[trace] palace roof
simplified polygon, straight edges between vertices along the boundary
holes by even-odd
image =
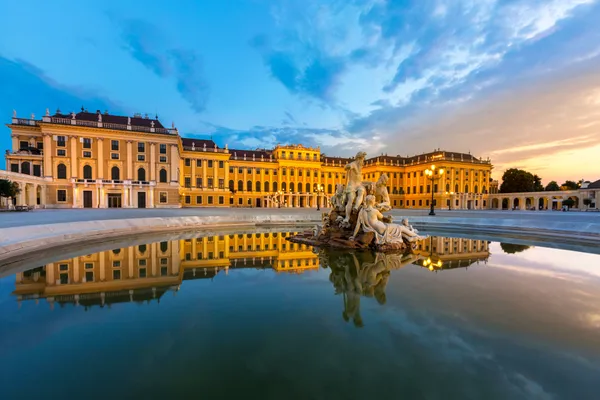
[[[85,110],[75,114],[75,119],[79,120],[95,122],[99,122],[99,115],[102,115],[102,123],[110,123],[124,125],[128,125],[128,118],[130,118],[130,125],[137,126],[152,127],[152,120],[154,123],[154,128],[165,128],[158,119],[153,119],[139,115],[136,115],[132,117],[115,115],[108,114],[108,112],[102,113],[98,109],[94,114]],[[52,117],[70,119],[72,118],[72,113],[64,114],[57,112]]]

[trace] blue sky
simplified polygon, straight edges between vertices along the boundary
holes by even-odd
[[[539,174],[545,179],[600,179],[597,160],[600,149],[600,45],[600,3],[595,0],[478,0],[452,1],[430,0],[399,1],[387,0],[243,0],[148,2],[137,1],[92,3],[69,1],[18,1],[0,0],[3,10],[0,28],[0,115],[9,123],[13,108],[21,116],[42,115],[45,110],[77,111],[82,105],[91,110],[102,109],[114,113],[157,113],[164,124],[174,122],[184,136],[213,137],[222,146],[251,148],[270,147],[278,143],[300,143],[320,146],[327,155],[350,155],[365,148],[371,156],[382,153],[410,155],[441,148],[493,158],[497,178],[506,167],[522,167]],[[8,129],[1,127],[0,145],[10,148]]]

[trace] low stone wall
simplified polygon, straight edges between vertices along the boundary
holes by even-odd
[[[201,232],[208,230],[236,227],[247,229],[259,226],[302,226],[320,224],[320,215],[316,213],[293,213],[256,214],[249,210],[248,213],[234,213],[230,215],[210,216],[189,216],[118,219],[22,226],[0,229],[0,265],[35,252],[76,244],[80,246],[86,243],[98,243],[105,240],[139,236],[155,233],[194,230]],[[444,231],[459,236],[474,233],[493,236],[515,237],[524,240],[538,238],[550,241],[577,243],[592,246],[600,246],[600,219],[594,218],[587,222],[554,221],[508,218],[486,218],[483,214],[481,218],[472,218],[413,216],[409,218],[411,223],[424,233]],[[395,222],[400,223],[399,218],[395,217]]]
[[[248,228],[259,226],[301,225],[314,224],[320,222],[317,215],[297,214],[261,215],[253,215],[249,213],[244,215],[220,216],[198,216],[151,218],[135,218],[116,220],[104,220],[27,226],[1,229],[0,234],[0,263],[4,263],[10,260],[35,252],[53,248],[103,240],[154,233],[190,230],[202,231],[219,228],[229,228],[233,227]]]

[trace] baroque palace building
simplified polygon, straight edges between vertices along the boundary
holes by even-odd
[[[9,126],[12,137],[12,149],[6,152],[7,171],[0,171],[0,179],[10,179],[20,184],[21,191],[13,203],[20,205],[55,208],[90,208],[229,207],[326,207],[337,185],[346,182],[345,165],[353,159],[327,156],[320,149],[296,145],[279,145],[272,149],[244,150],[218,147],[215,141],[182,137],[174,126],[165,128],[158,119],[137,114],[132,117],[112,115],[107,112],[89,112],[83,108],[79,113],[62,114],[59,109],[53,116],[48,110],[41,119],[17,117],[16,111]],[[457,209],[488,209],[488,194],[497,192],[497,182],[491,179],[492,166],[490,160],[481,160],[470,154],[438,151],[410,157],[382,155],[368,158],[363,167],[364,180],[376,182],[384,172],[389,178],[387,185],[392,207],[398,208],[425,208],[430,206],[432,190],[437,207]],[[429,177],[424,171],[433,165],[446,172]]]

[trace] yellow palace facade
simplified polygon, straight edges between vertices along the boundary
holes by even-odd
[[[277,146],[273,149],[244,150],[221,147],[211,140],[181,137],[174,125],[166,129],[158,119],[137,114],[131,117],[112,115],[98,110],[94,113],[83,109],[78,113],[62,114],[59,109],[53,116],[47,109],[43,118],[20,118],[14,113],[11,123],[12,149],[6,151],[6,171],[0,171],[0,179],[8,179],[19,183],[21,190],[13,205],[54,208],[124,208],[234,207],[326,207],[336,185],[346,183],[345,165],[353,159],[327,156],[317,148],[294,145]],[[389,178],[387,186],[393,208],[428,208],[433,190],[436,206],[460,209],[487,209],[487,194],[495,192],[498,183],[491,180],[492,163],[467,154],[438,150],[430,153],[409,157],[382,155],[368,158],[362,168],[365,181],[377,181],[384,172]],[[424,173],[433,164],[446,173],[430,177]]]

